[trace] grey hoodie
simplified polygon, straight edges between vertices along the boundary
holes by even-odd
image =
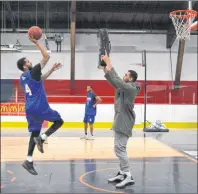
[[[135,123],[135,120],[136,116],[134,110],[134,104],[135,98],[138,94],[140,91],[140,85],[134,82],[129,82],[127,83],[120,78],[114,69],[113,67],[110,71],[105,74],[105,77],[107,80],[116,90],[114,107],[115,111],[114,121],[112,129],[117,132],[122,133],[128,136],[128,137],[132,136],[132,129]]]

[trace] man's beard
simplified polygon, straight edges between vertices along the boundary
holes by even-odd
[[[28,70],[31,71],[32,69],[32,67],[28,67]]]

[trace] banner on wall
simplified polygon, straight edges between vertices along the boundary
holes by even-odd
[[[2,103],[0,104],[1,112],[1,116],[24,116],[25,114],[25,106],[24,104],[14,103]]]

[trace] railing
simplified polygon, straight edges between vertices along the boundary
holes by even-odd
[[[114,98],[115,90],[104,80],[77,80],[75,86],[74,94],[71,94],[69,87],[69,80],[47,80],[44,84],[49,103],[84,103],[86,98],[86,85],[90,84],[93,86],[95,93],[103,99],[103,103],[114,103]],[[178,90],[172,90],[171,83],[167,82],[157,81],[152,81],[147,83],[147,103],[150,104],[190,104],[194,105],[197,104],[197,82],[189,83],[189,82],[184,85]],[[8,93],[7,97],[5,98],[6,94],[5,94],[3,102],[7,102],[24,103],[25,100],[24,93],[18,82],[19,81],[15,81],[7,83],[1,89],[1,93]],[[136,103],[144,103],[144,93],[143,88],[140,93],[136,98]],[[7,88],[11,88],[8,91]]]
[[[190,104],[194,105],[197,104],[197,93],[196,88],[190,90],[191,92],[183,90],[174,91],[174,90],[155,91],[151,91],[151,89],[147,94],[147,103],[150,104]],[[69,94],[69,89],[62,89],[62,94],[60,90],[60,88],[58,92],[54,89],[53,91],[46,91],[49,102],[54,103],[85,103],[86,93],[79,94],[73,95]],[[23,103],[25,100],[23,91],[17,87],[16,87],[12,97],[11,100],[17,103]],[[103,103],[113,103],[114,101],[114,95],[110,96],[104,96],[99,96],[103,99]],[[136,103],[143,103],[144,101],[144,95],[140,95],[136,97]]]

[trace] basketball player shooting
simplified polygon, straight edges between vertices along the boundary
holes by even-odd
[[[120,170],[115,177],[108,179],[109,182],[120,182],[115,186],[118,188],[124,187],[129,184],[134,184],[134,179],[133,179],[130,171],[129,160],[127,154],[126,148],[128,140],[132,135],[132,129],[135,123],[135,118],[136,116],[134,110],[134,102],[136,95],[140,92],[140,87],[135,83],[137,79],[138,75],[134,70],[130,70],[124,75],[123,79],[120,78],[113,67],[108,56],[101,56],[101,61],[104,61],[106,65],[103,69],[105,73],[105,77],[110,84],[116,89],[115,104],[115,110],[114,123],[112,128],[114,131],[114,150],[116,155],[119,159],[120,163]]]
[[[61,64],[54,64],[53,66],[46,74],[42,75],[41,71],[45,66],[50,58],[46,50],[43,45],[36,40],[29,37],[30,41],[36,45],[40,50],[42,54],[43,58],[38,64],[33,67],[31,62],[26,58],[22,58],[17,61],[17,68],[23,72],[20,78],[20,83],[24,91],[26,100],[25,105],[26,116],[28,124],[28,129],[31,134],[29,141],[29,144],[27,158],[22,165],[28,172],[34,175],[38,174],[34,168],[32,158],[35,147],[36,144],[40,153],[44,153],[43,146],[44,141],[57,130],[62,126],[63,122],[62,118],[57,111],[51,109],[48,103],[45,91],[43,84],[43,80],[46,80],[53,72],[61,67]],[[45,120],[48,121],[53,122],[52,126],[44,133],[40,135],[40,130],[41,132],[42,125]]]

